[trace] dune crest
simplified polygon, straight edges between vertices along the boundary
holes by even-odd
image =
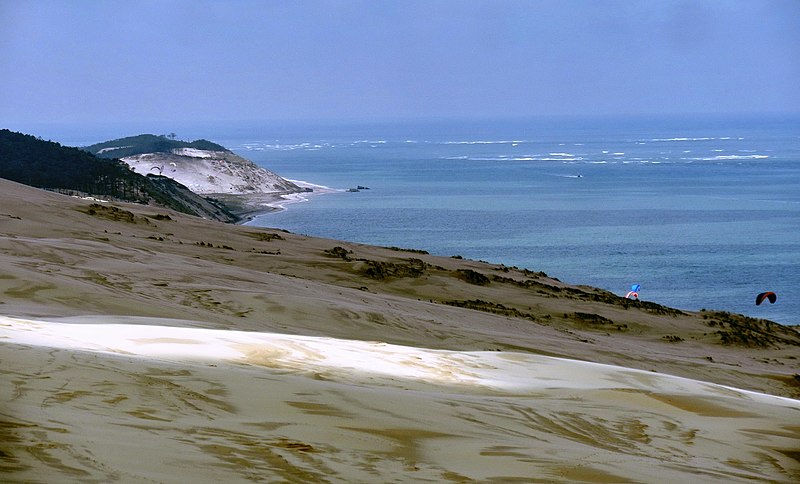
[[[315,376],[342,383],[405,387],[416,384],[426,385],[439,391],[449,388],[460,393],[526,395],[542,391],[567,389],[588,390],[610,390],[672,394],[686,394],[693,397],[754,401],[800,409],[800,400],[770,395],[674,376],[584,361],[514,352],[438,350],[374,342],[311,336],[138,324],[116,324],[112,315],[107,324],[40,321],[0,316],[0,338],[9,343],[113,354],[186,363],[205,363],[224,362],[265,367],[269,370]]]
[[[135,319],[108,317],[103,324],[69,317],[69,323],[0,317],[2,372],[13,384],[2,394],[5,407],[16,412],[2,416],[4,468],[20,478],[48,479],[70,475],[84,479],[116,478],[170,480],[179,472],[183,480],[250,479],[333,482],[368,482],[375,479],[492,480],[525,479],[567,482],[686,480],[692,478],[733,482],[760,479],[789,481],[800,476],[795,447],[800,437],[800,401],[660,374],[586,362],[511,352],[436,350],[372,342],[279,334],[135,324]]]

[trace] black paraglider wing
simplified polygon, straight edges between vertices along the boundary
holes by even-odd
[[[776,294],[773,292],[767,291],[769,292],[764,292],[757,295],[756,300],[756,305],[760,305],[765,299],[769,300],[771,304],[775,303],[775,302],[777,298]]]

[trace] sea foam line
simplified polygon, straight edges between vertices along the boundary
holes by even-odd
[[[715,161],[736,160],[759,159],[767,159],[770,157],[767,155],[756,154],[752,155],[720,155],[709,157],[703,157],[681,158],[685,160],[700,161]]]

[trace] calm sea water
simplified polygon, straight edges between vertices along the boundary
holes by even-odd
[[[566,282],[593,285],[624,295],[635,282],[641,285],[640,298],[688,310],[717,309],[738,312],[787,324],[800,324],[800,119],[675,119],[671,120],[561,120],[470,123],[459,122],[311,127],[243,127],[219,141],[243,156],[290,179],[306,181],[336,189],[334,193],[310,196],[306,202],[287,205],[287,210],[257,217],[251,225],[275,227],[305,234],[379,245],[423,249],[438,255],[456,255],[545,272]],[[755,295],[767,289],[778,293],[777,303],[755,306]],[[370,187],[357,193],[343,190],[359,185]]]

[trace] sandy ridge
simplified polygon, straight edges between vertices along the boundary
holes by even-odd
[[[22,481],[225,481],[344,482],[409,481],[674,482],[796,481],[799,477],[798,358],[797,331],[714,312],[686,313],[646,304],[626,305],[605,291],[564,284],[548,275],[466,260],[308,237],[274,230],[218,224],[153,207],[119,204],[88,210],[93,203],[0,180],[0,414],[0,474]]]

